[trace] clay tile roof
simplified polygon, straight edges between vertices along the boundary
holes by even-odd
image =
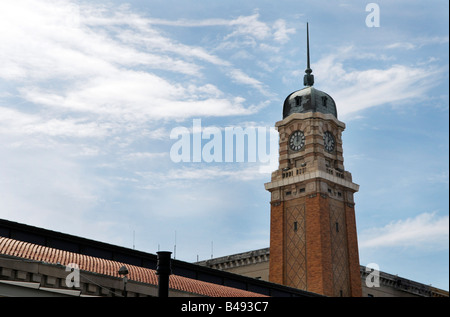
[[[116,277],[120,277],[118,273],[119,268],[126,264],[129,272],[128,279],[153,285],[158,285],[158,279],[155,270],[123,263],[70,252],[33,244],[4,237],[0,237],[0,254],[3,254],[20,258],[55,264],[67,265],[71,263],[75,263],[79,266],[80,270]],[[183,291],[204,296],[215,297],[263,297],[264,295],[221,285],[201,281],[175,275],[170,275],[169,287],[176,290]]]

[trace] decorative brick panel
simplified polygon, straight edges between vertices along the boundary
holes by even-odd
[[[307,236],[307,267],[308,291],[330,296],[332,296],[332,262],[330,248],[331,241],[329,226],[329,221],[328,202],[326,198],[319,194],[314,194],[309,197],[306,202],[306,220],[307,226],[306,230]]]
[[[271,220],[270,224],[271,228],[270,235],[270,250],[271,254],[269,264],[269,281],[275,283],[280,284],[284,284],[284,202],[272,202],[271,209]]]
[[[345,209],[347,232],[348,256],[349,270],[350,296],[355,297],[362,297],[362,289],[360,275],[360,267],[358,246],[357,237],[357,232],[355,212],[353,205],[345,204]]]
[[[305,204],[286,208],[285,226],[286,230],[285,240],[286,245],[285,250],[285,259],[286,263],[285,284],[292,287],[307,290],[306,261],[306,233]]]
[[[332,263],[333,281],[333,296],[342,296],[346,297],[350,296],[349,273],[348,253],[347,234],[346,235],[347,229],[345,218],[345,210],[342,202],[330,199],[330,222],[331,244]]]

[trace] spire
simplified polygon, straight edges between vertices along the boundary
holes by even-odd
[[[311,76],[312,70],[310,67],[310,59],[309,40],[309,26],[307,22],[307,68],[305,71],[306,75],[304,75],[304,85],[307,86],[313,86],[314,82],[314,77],[312,74]]]

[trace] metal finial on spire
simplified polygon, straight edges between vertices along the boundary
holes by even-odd
[[[306,75],[304,75],[304,85],[307,86],[313,86],[314,82],[314,77],[312,74],[311,76],[312,70],[310,67],[310,59],[309,40],[309,26],[307,22],[307,68],[305,71]]]

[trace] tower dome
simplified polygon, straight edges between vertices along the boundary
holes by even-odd
[[[309,27],[307,22],[307,69],[305,70],[304,81],[305,88],[296,91],[290,94],[285,100],[283,107],[283,119],[294,113],[319,112],[326,114],[331,114],[337,118],[337,111],[335,102],[328,94],[312,87],[314,84],[314,76],[310,67],[309,38]]]
[[[294,92],[289,95],[285,100],[283,107],[283,119],[294,113],[319,112],[326,114],[333,114],[337,119],[337,111],[335,102],[331,96],[324,92],[309,86]]]

